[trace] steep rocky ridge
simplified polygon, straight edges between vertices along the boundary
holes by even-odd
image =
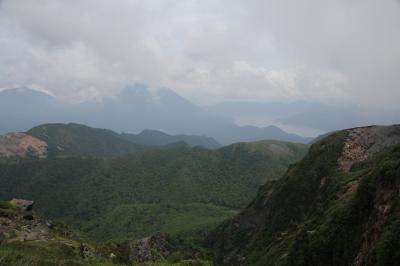
[[[317,142],[311,147],[307,156],[300,162],[290,167],[282,179],[266,183],[259,191],[258,195],[250,205],[233,219],[221,226],[210,237],[209,241],[215,252],[215,263],[222,265],[398,265],[400,258],[397,251],[400,246],[400,202],[399,198],[400,184],[400,125],[383,127],[377,126],[351,129],[337,132]]]

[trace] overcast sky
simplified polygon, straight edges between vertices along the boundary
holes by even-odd
[[[228,100],[289,101],[306,99],[332,103],[351,103],[366,107],[387,108],[396,107],[400,99],[400,2],[395,0],[219,0],[142,0],[0,0],[0,89],[22,86],[33,87],[48,91],[64,101],[76,101],[114,94],[127,84],[142,83],[154,87],[169,87],[196,103],[205,104]]]

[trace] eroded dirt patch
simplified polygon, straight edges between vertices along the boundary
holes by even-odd
[[[14,157],[14,156],[23,158],[30,157],[42,158],[46,157],[47,153],[47,149],[48,147],[47,143],[43,141],[24,133],[12,133],[0,136],[0,156],[10,157]]]

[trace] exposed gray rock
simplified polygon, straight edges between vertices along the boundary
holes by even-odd
[[[172,249],[171,245],[167,242],[167,236],[164,234],[157,234],[141,239],[130,242],[129,246],[130,250],[129,255],[129,260],[132,262],[137,262],[141,263],[150,261],[154,261],[156,259],[155,253],[161,254],[162,256],[166,256],[170,253]]]
[[[26,211],[31,211],[33,209],[34,201],[13,198],[10,202],[13,205],[21,208],[22,209]]]
[[[348,136],[346,139],[343,150],[342,155],[338,160],[339,169],[348,172],[355,163],[366,161],[371,155],[372,155],[382,150],[387,147],[400,143],[400,125],[395,125],[391,126],[375,126],[355,128],[353,129],[348,129]]]

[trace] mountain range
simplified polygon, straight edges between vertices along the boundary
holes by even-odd
[[[179,134],[207,136],[214,138],[218,142],[224,145],[244,141],[253,141],[265,139],[272,139],[304,143],[310,141],[310,139],[286,132],[275,126],[260,127],[250,126],[238,126],[230,120],[214,114],[192,103],[169,89],[160,89],[155,92],[150,92],[145,86],[135,85],[126,88],[114,97],[107,98],[97,101],[89,101],[76,104],[62,104],[53,97],[45,93],[25,88],[4,90],[0,92],[0,133],[25,131],[39,124],[54,123],[74,123],[83,124],[93,127],[110,129],[119,133],[136,133],[145,130],[155,130],[175,135]]]
[[[11,202],[0,202],[0,263],[11,265],[166,265],[184,266],[191,265],[333,265],[398,265],[400,242],[400,203],[398,195],[400,188],[400,125],[353,128],[334,132],[315,141],[309,149],[307,145],[268,140],[234,144],[216,149],[208,149],[180,144],[146,148],[106,157],[71,152],[64,154],[50,153],[13,160],[0,160],[0,199]],[[9,151],[11,143],[17,143],[24,149],[29,142],[36,145],[31,154],[53,144],[46,144],[64,138],[65,127],[78,126],[55,124],[51,134],[41,134],[49,138],[45,141],[24,133],[18,133],[15,140],[7,137],[0,142]],[[73,133],[86,135],[90,128]],[[109,134],[96,136],[110,141]],[[88,147],[97,143],[86,143],[86,150],[97,151]],[[40,215],[30,212],[33,204]],[[85,137],[72,138],[81,142]],[[70,144],[71,151],[79,147]],[[60,222],[68,224],[71,230]]]
[[[181,135],[169,135],[163,132],[146,130],[138,134],[119,134],[110,130],[95,128],[73,123],[65,124],[56,123],[39,125],[25,132],[9,133],[4,135],[0,135],[0,156],[6,157],[29,158],[34,158],[78,156],[105,157],[110,157],[132,153],[151,149],[162,148],[168,148],[181,145],[187,145],[193,147],[197,146],[210,149],[214,149],[222,146],[212,138],[203,136]]]

